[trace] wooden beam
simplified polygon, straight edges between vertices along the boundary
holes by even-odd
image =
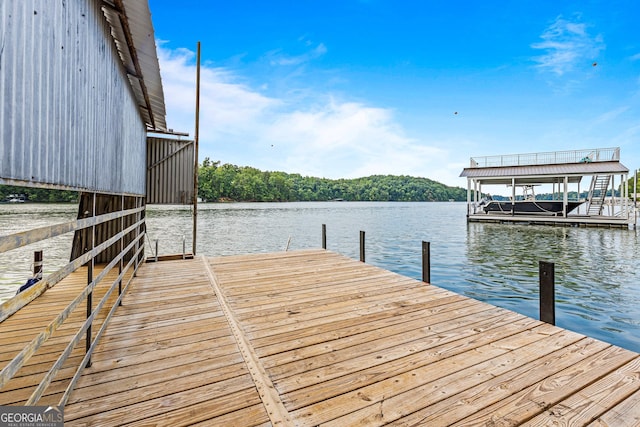
[[[240,325],[228,303],[224,294],[206,258],[201,257],[201,260],[205,267],[212,288],[215,293],[239,347],[263,402],[268,410],[269,418],[274,426],[281,425],[288,426],[293,425],[290,415],[265,369],[260,362],[260,357],[258,356],[240,327]]]

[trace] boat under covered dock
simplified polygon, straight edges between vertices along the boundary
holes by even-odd
[[[636,225],[636,203],[632,200],[626,184],[629,171],[620,161],[620,148],[610,148],[520,154],[471,158],[470,166],[462,171],[460,177],[467,177],[467,217],[469,222],[484,222],[515,223],[566,226],[630,228]],[[490,190],[499,185],[501,191],[506,187],[510,189],[510,196],[491,196]],[[537,186],[547,190],[545,196],[536,196],[534,190]],[[586,179],[589,185],[581,190],[581,183]]]

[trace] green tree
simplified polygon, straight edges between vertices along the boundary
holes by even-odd
[[[206,158],[201,165],[199,173],[199,196],[206,200],[213,201],[322,201],[340,199],[351,201],[445,201],[451,199],[459,201],[466,201],[466,190],[459,187],[450,187],[429,179],[409,176],[376,175],[354,179],[341,179],[333,180],[274,171],[261,171],[252,167],[223,164]]]

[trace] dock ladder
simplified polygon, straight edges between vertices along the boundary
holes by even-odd
[[[589,215],[601,215],[608,187],[611,180],[611,175],[594,175],[592,179],[589,194],[589,201],[587,213]]]

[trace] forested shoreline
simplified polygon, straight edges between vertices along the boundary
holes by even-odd
[[[461,201],[466,200],[466,190],[459,187],[450,187],[429,179],[406,176],[380,175],[351,179],[330,179],[305,176],[280,172],[262,171],[253,167],[225,164],[205,158],[199,172],[199,196],[206,201],[245,201],[270,202],[343,200],[348,201],[446,201],[450,200]]]
[[[198,195],[205,202],[275,202],[340,200],[351,201],[466,201],[466,189],[447,186],[431,179],[401,175],[376,175],[352,179],[331,179],[305,176],[282,172],[262,171],[254,167],[225,164],[205,158],[199,169]],[[14,196],[19,196],[27,202],[75,203],[78,199],[78,192],[37,188],[0,185],[0,201],[5,201]],[[539,194],[538,199],[553,199],[553,194]],[[633,177],[627,182],[633,192]],[[577,197],[576,193],[570,193],[569,197]],[[583,192],[580,197],[587,197],[587,193]],[[507,197],[495,196],[497,200]]]

